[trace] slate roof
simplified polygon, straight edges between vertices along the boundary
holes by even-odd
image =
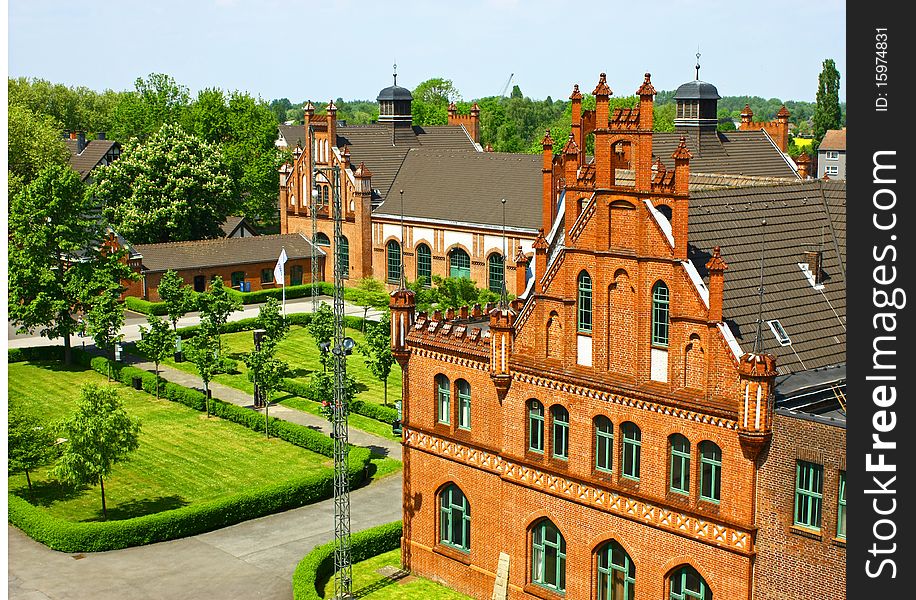
[[[198,269],[265,262],[275,262],[284,248],[289,259],[309,258],[311,254],[311,244],[307,238],[299,233],[237,238],[220,238],[207,240],[135,245],[134,250],[143,256],[143,272],[161,272],[171,269],[175,270]],[[319,248],[320,255],[324,256],[324,252]]]
[[[389,200],[376,209],[375,214],[400,216],[400,201],[396,190],[404,190],[404,216],[492,226],[503,223],[501,198],[506,198],[506,226],[534,230],[541,226],[541,156],[528,154],[484,153],[439,149],[417,148],[409,151],[392,185]]]
[[[682,135],[687,139],[687,148],[692,156],[690,160],[690,171],[696,173],[721,173],[733,175],[749,175],[798,179],[795,170],[764,131],[760,129],[753,131],[721,131],[703,130],[685,133],[680,131],[666,132],[656,132],[652,134],[652,159],[660,158],[665,165],[672,169],[674,162],[671,157],[680,142]]]
[[[110,140],[91,140],[86,142],[86,145],[81,153],[77,154],[78,144],[77,140],[71,139],[65,139],[65,143],[70,153],[69,165],[80,175],[81,179],[85,181],[90,175],[91,170],[100,165],[108,152],[116,145],[120,148],[120,144],[116,141]]]
[[[224,222],[220,226],[226,237],[230,237],[235,231],[241,227],[244,227],[250,231],[253,235],[257,235],[257,233],[244,217],[238,216],[228,216]]]
[[[694,80],[685,83],[679,86],[676,91],[674,96],[676,100],[695,99],[720,99],[721,97],[718,93],[717,89],[713,84],[698,80]]]
[[[400,86],[394,85],[385,88],[380,91],[376,100],[378,101],[395,100],[412,100],[412,93],[406,88]]]
[[[846,363],[845,213],[844,209],[846,188],[844,181],[807,180],[789,184],[701,191],[690,194],[689,256],[701,275],[709,281],[705,266],[715,246],[721,246],[723,256],[729,267],[725,274],[723,309],[724,318],[745,353],[753,349],[756,330],[761,243],[764,239],[763,350],[776,355],[778,373],[786,374]],[[797,263],[803,262],[803,252],[822,249],[823,289],[816,290]],[[791,346],[780,346],[766,322],[777,318],[791,339]],[[760,224],[764,218],[767,222],[765,229]]]
[[[846,127],[840,130],[828,130],[818,148],[819,151],[826,150],[846,151]]]
[[[298,142],[301,147],[305,147],[305,141],[306,137],[305,133],[305,129],[303,125],[279,125],[278,127],[280,136],[284,139],[288,148],[292,149],[296,148]]]

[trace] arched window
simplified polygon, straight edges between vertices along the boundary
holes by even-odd
[[[597,470],[605,472],[612,472],[613,468],[613,424],[608,417],[601,415],[594,419],[595,438],[596,442],[595,458],[595,465]]]
[[[544,407],[539,401],[531,399],[528,403],[528,422],[529,436],[528,448],[532,451],[542,453],[544,452]]]
[[[489,290],[496,293],[501,293],[503,287],[505,275],[505,267],[503,257],[501,254],[494,252],[488,257],[488,276]]]
[[[319,246],[326,247],[330,246],[330,242],[329,237],[325,234],[321,232],[317,232],[315,236],[315,244]]]
[[[672,209],[669,205],[665,204],[660,204],[655,208],[670,222],[668,223],[672,222],[673,213]]]
[[[462,491],[454,484],[450,484],[440,493],[440,543],[454,548],[464,552],[470,552],[470,510],[468,502]]]
[[[340,266],[342,277],[348,278],[349,268],[349,246],[347,238],[341,235],[337,249],[337,256]]]
[[[553,434],[552,441],[552,453],[553,457],[567,460],[569,453],[569,414],[566,408],[558,404],[551,407],[551,413]]]
[[[633,600],[635,584],[635,566],[627,553],[617,541],[609,541],[598,550],[598,600]]]
[[[552,590],[561,592],[565,591],[565,581],[566,544],[563,536],[551,521],[545,519],[535,525],[532,532],[532,568],[531,572],[532,582]]]
[[[670,580],[670,600],[712,600],[712,594],[706,582],[692,566],[684,565],[673,573]]]
[[[669,486],[671,491],[680,494],[689,494],[690,468],[690,442],[686,437],[680,434],[673,434],[669,439],[670,463],[670,473]]]
[[[421,244],[416,247],[417,265],[417,271],[416,275],[417,279],[425,278],[424,285],[428,287],[431,285],[432,279],[432,273],[431,250],[426,244]]]
[[[455,248],[449,253],[450,269],[450,277],[470,279],[470,257],[462,248]]]
[[[592,284],[590,276],[586,271],[582,271],[578,277],[578,292],[577,317],[578,331],[588,333],[592,332]]]
[[[468,382],[460,378],[456,383],[458,400],[458,428],[470,430],[471,426],[470,414],[471,406],[471,388]]]
[[[653,288],[652,295],[652,321],[651,342],[653,346],[667,347],[669,339],[669,291],[667,286],[662,282],[657,282]]]
[[[699,447],[700,455],[700,498],[706,500],[718,503],[720,501],[721,481],[721,450],[716,444],[710,441],[705,441],[700,443]]]
[[[323,207],[329,207],[329,202],[330,186],[325,185],[321,187],[322,193],[322,198],[321,202]]]
[[[401,273],[401,248],[399,243],[395,240],[391,240],[386,244],[387,264],[387,279],[389,283],[397,283],[400,281]]]
[[[450,384],[449,379],[445,376],[440,374],[435,377],[436,382],[437,396],[438,418],[439,423],[450,424]]]
[[[622,475],[626,478],[635,480],[639,480],[640,474],[641,446],[641,433],[640,428],[633,423],[628,422],[621,425],[621,429],[623,437],[623,462]]]

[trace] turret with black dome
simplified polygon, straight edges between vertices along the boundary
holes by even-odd
[[[721,97],[713,84],[699,80],[699,71],[700,65],[696,65],[697,74],[696,79],[685,83],[678,87],[674,96],[677,105],[675,123],[676,128],[685,127],[711,129],[715,130],[717,126],[717,102]]]
[[[394,84],[381,90],[378,95],[377,100],[379,107],[379,123],[412,123],[412,114],[411,110],[412,96],[411,92],[407,89],[397,85],[397,74],[395,65],[395,73],[393,74]]]

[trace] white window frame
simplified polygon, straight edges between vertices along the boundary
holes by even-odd
[[[777,341],[782,346],[791,346],[791,339],[783,326],[776,318],[767,322]]]
[[[839,166],[837,165],[826,165],[825,168],[825,173],[828,175],[833,175],[835,176],[839,174]]]
[[[826,153],[826,159],[829,160],[838,160],[839,156],[839,152],[835,151],[827,150]]]

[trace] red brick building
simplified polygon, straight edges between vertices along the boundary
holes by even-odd
[[[692,155],[685,138],[665,157],[653,151],[652,110],[655,91],[648,75],[638,90],[639,107],[608,112],[609,88],[603,73],[594,91],[595,111],[572,110],[572,132],[561,155],[554,157],[549,132],[543,139],[541,229],[533,243],[535,276],[527,294],[510,304],[416,315],[412,292],[401,288],[392,293],[392,346],[404,375],[404,534],[402,546],[404,567],[478,598],[688,599],[778,597],[784,581],[797,575],[781,567],[784,539],[830,543],[830,493],[837,494],[838,436],[831,430],[807,450],[794,443],[791,425],[774,435],[784,416],[773,411],[784,378],[845,362],[845,227],[837,188],[820,181],[688,193]],[[839,540],[822,559],[808,561],[801,541],[792,552],[794,564],[837,575],[846,557]],[[795,378],[785,401],[805,397],[824,382],[816,376]],[[768,274],[781,301],[760,300],[758,270]],[[806,597],[839,598],[838,582],[829,581]],[[587,137],[594,136],[594,159],[585,156]],[[771,590],[767,596],[754,595],[758,584]],[[624,160],[632,176],[621,177]],[[768,566],[759,574],[758,557]]]

